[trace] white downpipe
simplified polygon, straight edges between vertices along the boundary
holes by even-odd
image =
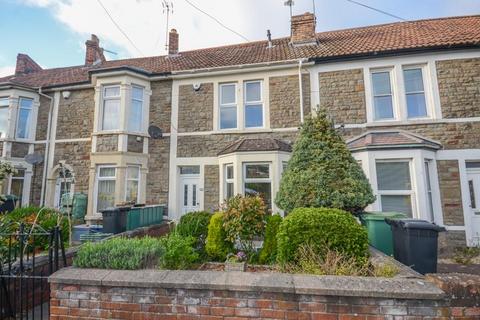
[[[47,129],[47,133],[45,151],[44,164],[42,180],[42,185],[40,199],[40,206],[44,206],[45,202],[46,185],[46,181],[47,175],[50,144],[51,128],[51,119],[53,106],[54,102],[54,98],[50,96],[43,93],[42,94],[42,90],[41,86],[38,90],[39,95],[40,95],[50,100],[50,104],[48,116]]]
[[[304,109],[303,92],[302,73],[302,71],[303,59],[299,59],[298,62],[298,71],[299,85],[300,103],[300,113],[301,123],[305,122],[304,121]]]

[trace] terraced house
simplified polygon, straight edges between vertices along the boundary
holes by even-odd
[[[312,13],[292,17],[290,37],[272,40],[183,52],[179,52],[179,35],[174,29],[170,33],[169,55],[163,56],[106,61],[96,35],[86,41],[85,65],[44,70],[26,54],[18,54],[16,74],[0,79],[0,122],[2,159],[13,162],[20,170],[4,186],[5,192],[20,195],[22,206],[31,203],[58,206],[61,195],[68,191],[88,193],[88,221],[98,220],[102,209],[126,201],[167,204],[169,218],[178,218],[185,212],[196,210],[215,210],[223,200],[237,193],[262,193],[273,212],[278,211],[273,199],[302,121],[318,108],[324,108],[344,135],[354,156],[361,164],[373,187],[378,200],[367,209],[378,211],[400,211],[447,227],[444,245],[453,246],[480,243],[480,16],[467,16],[399,23],[319,33],[315,32],[316,19]],[[23,157],[33,153],[43,155],[44,163],[29,165]]]

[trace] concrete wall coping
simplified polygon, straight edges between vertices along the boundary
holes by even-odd
[[[388,278],[304,275],[277,273],[266,273],[206,271],[140,270],[131,271],[125,270],[86,269],[69,267],[58,271],[48,278],[50,283],[55,284],[87,285],[113,287],[161,288],[180,289],[224,290],[231,291],[285,293],[330,296],[342,296],[403,299],[442,299],[445,293],[433,284],[421,278]]]

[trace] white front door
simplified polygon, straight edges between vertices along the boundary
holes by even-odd
[[[200,210],[199,184],[199,177],[181,177],[181,185],[180,183],[181,191],[181,206],[182,210],[181,211],[182,215],[189,212],[196,211]]]
[[[472,243],[475,245],[480,245],[480,170],[469,170],[467,176],[468,176],[469,198],[470,202],[469,204],[471,219],[471,226],[466,226],[467,228],[470,227],[472,231]]]

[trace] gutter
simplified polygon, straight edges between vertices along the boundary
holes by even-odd
[[[45,205],[46,183],[47,177],[48,163],[50,148],[51,127],[53,104],[54,106],[54,98],[50,96],[45,94],[42,91],[42,90],[41,86],[38,90],[38,94],[50,100],[50,104],[48,116],[47,133],[45,148],[44,169],[43,168],[42,184],[40,201],[40,205],[43,206]]]

